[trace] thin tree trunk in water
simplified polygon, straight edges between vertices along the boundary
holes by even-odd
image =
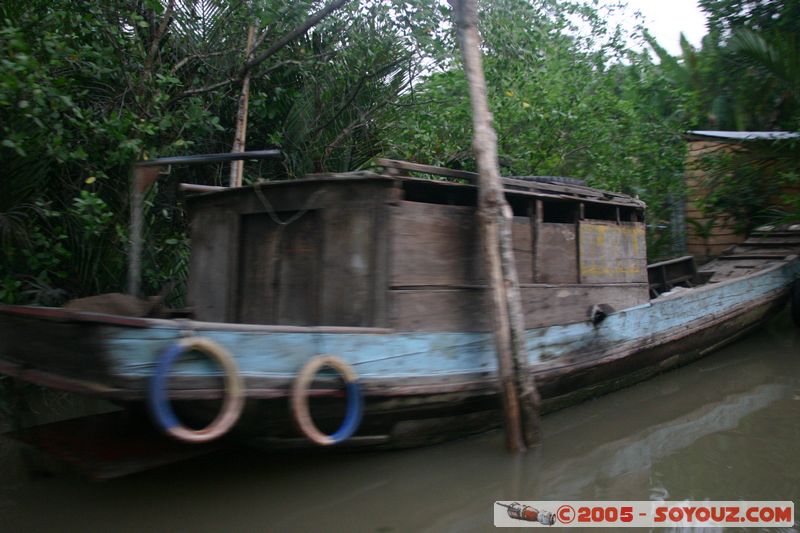
[[[236,129],[232,152],[237,153],[244,152],[245,148],[250,84],[251,71],[249,68],[245,73],[242,80],[242,87],[237,114]],[[230,169],[229,187],[241,187],[242,183],[244,161],[232,161]],[[255,26],[251,24],[248,28],[247,41],[245,53],[245,63],[249,62],[251,58],[255,36]]]
[[[507,444],[511,451],[523,451],[539,441],[539,395],[527,363],[527,352],[524,340],[524,319],[513,251],[511,233],[512,211],[505,199],[498,164],[496,135],[493,127],[486,94],[486,84],[482,67],[478,29],[477,0],[450,0],[455,16],[471,100],[474,134],[473,147],[476,157],[479,175],[478,221],[480,226],[486,269],[492,295],[494,334],[505,419]]]

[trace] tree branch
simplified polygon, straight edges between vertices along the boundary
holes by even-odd
[[[181,68],[186,65],[190,61],[196,59],[201,59],[224,55],[236,51],[237,50],[233,48],[228,49],[214,52],[193,54],[185,57],[176,63],[169,72],[173,75]]]
[[[254,50],[259,48],[266,38],[269,33],[266,29],[256,38],[253,48]]]
[[[311,56],[305,57],[301,60],[295,60],[289,59],[273,63],[267,68],[259,72],[259,76],[263,76],[282,67],[293,64],[296,65],[300,65],[311,60],[323,60],[333,56],[342,51],[344,48],[342,49],[326,52]]]
[[[360,113],[358,119],[352,121],[344,128],[340,132],[331,142],[326,145],[324,155],[321,163],[324,167],[325,162],[331,153],[340,143],[357,129],[366,126],[369,120],[375,112],[392,104],[391,99],[388,97],[383,99],[366,110]],[[400,92],[410,85],[411,79],[400,87],[398,92]]]
[[[202,87],[185,91],[181,95],[182,97],[205,93],[227,85],[243,79],[248,72],[273,55],[292,41],[306,32],[321,21],[326,16],[332,12],[342,7],[349,0],[336,0],[307,19],[300,25],[274,42],[267,50],[255,58],[247,61],[237,75],[215,83]],[[258,38],[263,40],[266,32]]]
[[[181,96],[189,96],[203,93],[208,92],[232,83],[239,79],[235,77],[231,77],[216,83],[206,86],[194,89],[190,89],[183,92]]]
[[[145,60],[143,69],[145,78],[149,78],[152,74],[152,69],[159,46],[165,34],[172,16],[172,12],[174,8],[175,0],[170,0],[159,25],[152,39],[152,41]]]
[[[247,71],[251,70],[273,55],[298,37],[304,34],[318,23],[329,14],[345,5],[348,0],[336,0],[308,18],[303,23],[284,35],[276,41],[265,51],[246,63],[240,72],[238,77],[242,78]]]
[[[352,103],[355,99],[367,80],[370,79],[375,78],[385,73],[399,64],[404,60],[404,58],[400,58],[381,67],[371,74],[366,74],[359,79],[356,87],[339,110],[324,124],[316,128],[308,134],[309,136],[314,135],[323,130],[333,123]]]

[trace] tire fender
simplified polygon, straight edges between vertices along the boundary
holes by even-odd
[[[293,419],[303,435],[316,444],[326,446],[337,444],[346,440],[356,432],[360,424],[363,412],[363,397],[357,374],[352,367],[338,357],[331,355],[319,355],[314,357],[305,364],[297,375],[292,387],[290,402],[290,409]],[[313,422],[308,405],[308,390],[314,377],[322,367],[330,367],[337,371],[346,384],[347,394],[347,405],[345,418],[338,430],[330,435],[323,434]]]
[[[168,435],[180,441],[195,443],[207,442],[225,435],[237,422],[244,406],[244,385],[233,356],[222,346],[207,338],[199,337],[191,337],[182,339],[169,347],[161,354],[150,382],[148,401],[150,412],[157,426]],[[224,382],[225,392],[222,407],[216,417],[207,427],[197,430],[186,427],[178,420],[168,398],[167,381],[170,369],[179,356],[186,351],[199,351],[218,363],[224,369]]]

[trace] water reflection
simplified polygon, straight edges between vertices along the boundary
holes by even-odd
[[[190,530],[195,531],[479,531],[491,529],[492,501],[514,499],[537,500],[555,499],[800,500],[800,335],[783,315],[757,333],[708,358],[623,391],[544,417],[544,445],[527,455],[515,457],[504,453],[499,432],[423,449],[379,453],[270,455],[254,450],[231,451],[99,485],[62,472],[50,478],[30,477],[16,461],[4,460],[0,504],[5,531],[38,531],[55,528],[82,531]],[[0,438],[0,450],[20,451],[10,441]]]

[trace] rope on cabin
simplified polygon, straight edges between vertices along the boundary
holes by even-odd
[[[303,208],[293,215],[289,217],[286,221],[281,220],[277,215],[276,211],[261,190],[261,187],[267,183],[263,182],[255,185],[254,190],[257,196],[265,208],[267,213],[272,220],[272,221],[281,226],[286,226],[296,221],[308,212],[314,200],[326,192],[328,192],[324,189],[320,189],[314,192],[306,201]]]

